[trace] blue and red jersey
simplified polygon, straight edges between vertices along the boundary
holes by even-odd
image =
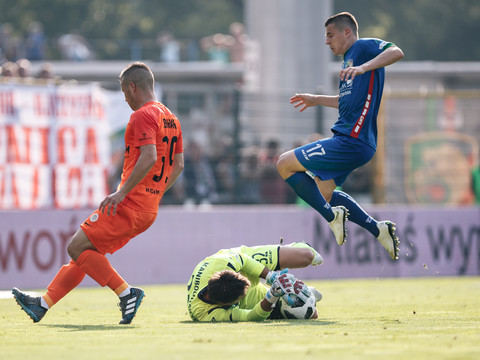
[[[340,81],[339,86],[339,118],[333,126],[332,131],[344,134],[360,140],[376,149],[377,139],[377,125],[376,120],[380,104],[383,91],[385,72],[384,67],[356,76],[354,80]],[[363,38],[356,41],[347,51],[344,56],[343,68],[361,65],[376,57],[387,48],[393,44],[379,39]]]

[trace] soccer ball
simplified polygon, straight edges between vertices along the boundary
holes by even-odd
[[[280,308],[280,312],[282,316],[286,319],[310,319],[314,315],[315,311],[316,300],[313,294],[307,298],[306,302],[297,297],[296,298],[293,306],[288,305],[286,301],[282,300],[278,301]]]

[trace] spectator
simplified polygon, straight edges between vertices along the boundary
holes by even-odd
[[[186,204],[192,203],[197,204],[210,204],[216,200],[216,186],[213,169],[209,160],[198,143],[193,141],[189,142],[185,157],[185,165],[183,177],[186,196]]]
[[[41,67],[41,68],[37,75],[37,78],[42,79],[54,79],[55,77],[53,70],[52,64],[50,63],[44,63]]]
[[[259,166],[258,151],[258,146],[251,146],[245,149],[240,166],[239,196],[239,202],[246,204],[258,204],[261,200],[260,188],[259,184],[260,180],[260,174],[261,170]]]
[[[227,36],[220,33],[215,34],[215,35],[202,38],[201,43],[202,50],[206,52],[208,59],[213,62],[224,63],[228,63],[230,59],[229,58],[229,45]]]
[[[2,74],[3,77],[17,77],[18,75],[18,67],[16,63],[9,61],[5,63],[2,66],[3,69]]]
[[[17,66],[17,73],[18,77],[25,78],[30,77],[31,69],[31,63],[28,59],[24,58],[20,58],[22,59],[17,60],[16,64]]]
[[[266,148],[261,151],[259,155],[259,161],[261,166],[267,166],[273,164],[275,165],[280,155],[280,145],[278,141],[274,139],[272,139],[267,141],[267,143]]]
[[[185,56],[187,61],[199,61],[200,59],[200,51],[199,40],[197,39],[190,39],[187,43],[185,49]]]
[[[46,39],[43,29],[43,25],[38,22],[32,22],[29,27],[27,36],[26,41],[26,58],[32,61],[37,61],[45,59]]]
[[[4,23],[0,28],[0,48],[2,51],[4,57],[9,61],[15,61],[18,59],[20,48],[19,40],[14,34],[12,25],[8,23]]]
[[[218,203],[228,204],[233,202],[235,193],[235,173],[234,154],[235,156],[232,140],[229,136],[223,136],[215,147],[216,153],[212,160],[215,178],[217,186],[218,199]]]
[[[229,30],[232,38],[232,41],[230,47],[230,61],[233,63],[243,62],[244,58],[244,52],[245,44],[248,38],[247,34],[246,36],[244,25],[238,22],[233,22],[230,26]]]
[[[93,53],[90,48],[86,39],[82,36],[75,33],[71,33],[60,36],[58,40],[58,44],[63,58],[67,60],[76,61],[83,61],[90,60],[94,58]]]
[[[260,174],[259,183],[262,202],[268,204],[284,204],[289,202],[288,188],[284,181],[280,181],[276,168],[276,164],[281,153],[279,143],[277,140],[272,139],[267,142],[266,148],[259,155],[259,164],[261,169]]]
[[[166,63],[172,63],[180,61],[180,45],[178,41],[174,38],[173,34],[169,31],[164,31],[159,34],[157,42],[161,49],[160,57],[160,61]]]

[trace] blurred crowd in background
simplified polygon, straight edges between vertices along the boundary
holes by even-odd
[[[226,136],[212,148],[205,149],[202,143],[190,139],[185,145],[185,170],[181,177],[163,199],[163,204],[175,204],[207,206],[213,204],[285,204],[298,202],[296,196],[279,175],[276,169],[276,163],[280,154],[287,149],[281,149],[279,141],[272,139],[266,143],[252,146],[238,150],[234,148],[231,138]],[[13,78],[21,82],[27,79],[52,80],[59,80],[52,71],[51,61],[58,60],[73,61],[88,61],[96,58],[94,48],[85,38],[77,34],[67,34],[60,36],[54,44],[45,36],[41,22],[33,22],[25,36],[18,36],[9,23],[0,25],[0,77],[6,80]],[[244,46],[247,38],[243,24],[236,22],[231,24],[228,35],[219,33],[196,40],[179,41],[169,30],[161,31],[155,43],[158,55],[157,62],[172,63],[182,61],[209,61],[223,63],[238,63],[243,61]],[[111,176],[110,183],[110,190],[114,189],[118,183],[124,158],[117,157],[118,161]],[[44,62],[38,73],[33,74],[31,70],[32,62]],[[132,58],[141,56],[141,51],[132,44],[131,49]],[[56,59],[51,56],[52,45],[58,49],[61,59]]]
[[[282,179],[276,169],[276,163],[280,154],[287,150],[303,144],[293,143],[287,148],[283,148],[277,139],[271,139],[262,143],[233,145],[234,141],[227,134],[223,134],[221,139],[214,145],[194,140],[196,136],[190,136],[185,145],[185,171],[179,180],[163,199],[164,204],[204,205],[217,204],[291,204],[299,201],[293,192]],[[63,80],[54,73],[52,62],[59,61],[82,62],[92,60],[107,60],[104,50],[112,46],[111,40],[87,39],[75,31],[51,39],[46,36],[41,22],[32,22],[25,33],[15,30],[10,23],[0,24],[0,83],[14,81],[28,84],[59,83]],[[244,59],[245,44],[249,40],[242,23],[234,22],[222,33],[218,33],[194,39],[177,39],[171,30],[163,29],[155,39],[129,40],[119,41],[115,44],[119,50],[111,56],[118,60],[132,61],[137,60],[146,60],[165,63],[204,61],[219,63],[241,63]],[[373,202],[372,193],[374,187],[372,164],[368,164],[351,174],[343,186],[345,190],[363,203]],[[184,102],[178,101],[178,106],[183,109],[174,109],[180,120],[184,119],[186,114],[193,118],[195,111],[194,101],[189,100]],[[480,203],[480,167],[474,169],[472,184],[477,203]],[[122,163],[114,161],[114,169],[110,183],[111,190],[115,188]],[[313,141],[322,137],[319,133],[306,139],[304,143]],[[223,111],[228,112],[231,119],[233,110],[229,106]],[[33,61],[37,65],[33,74],[32,67]],[[123,160],[123,152],[119,155]]]
[[[55,79],[52,69],[52,65],[46,59],[47,40],[43,32],[42,24],[37,22],[32,22],[29,27],[28,32],[24,37],[16,35],[11,25],[7,23],[0,25],[0,76],[6,78],[14,78],[25,79],[30,78],[47,79]],[[35,75],[31,73],[31,61],[46,61]]]
[[[97,49],[102,48],[107,40],[98,39],[90,42],[84,36],[74,32],[62,35],[56,39],[48,39],[40,22],[31,22],[26,34],[20,34],[8,23],[0,24],[0,76],[7,77],[53,79],[52,67],[49,61],[59,60],[72,61],[85,61],[97,59]],[[137,40],[133,39],[117,45],[125,50],[122,54],[130,60],[142,60],[147,59],[160,62],[169,63],[184,61],[210,61],[222,63],[235,63],[242,62],[245,43],[247,37],[243,24],[235,22],[230,25],[228,34],[218,33],[198,39],[178,40],[170,30],[162,30],[156,39]],[[29,73],[31,61],[46,62],[38,73],[34,74]]]

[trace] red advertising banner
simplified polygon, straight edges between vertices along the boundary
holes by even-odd
[[[74,85],[48,86],[30,86],[14,84],[1,84],[0,89],[0,209],[79,208],[97,206],[107,193],[107,175],[110,162],[109,122],[106,115],[108,99],[103,90],[96,84],[82,86]]]

